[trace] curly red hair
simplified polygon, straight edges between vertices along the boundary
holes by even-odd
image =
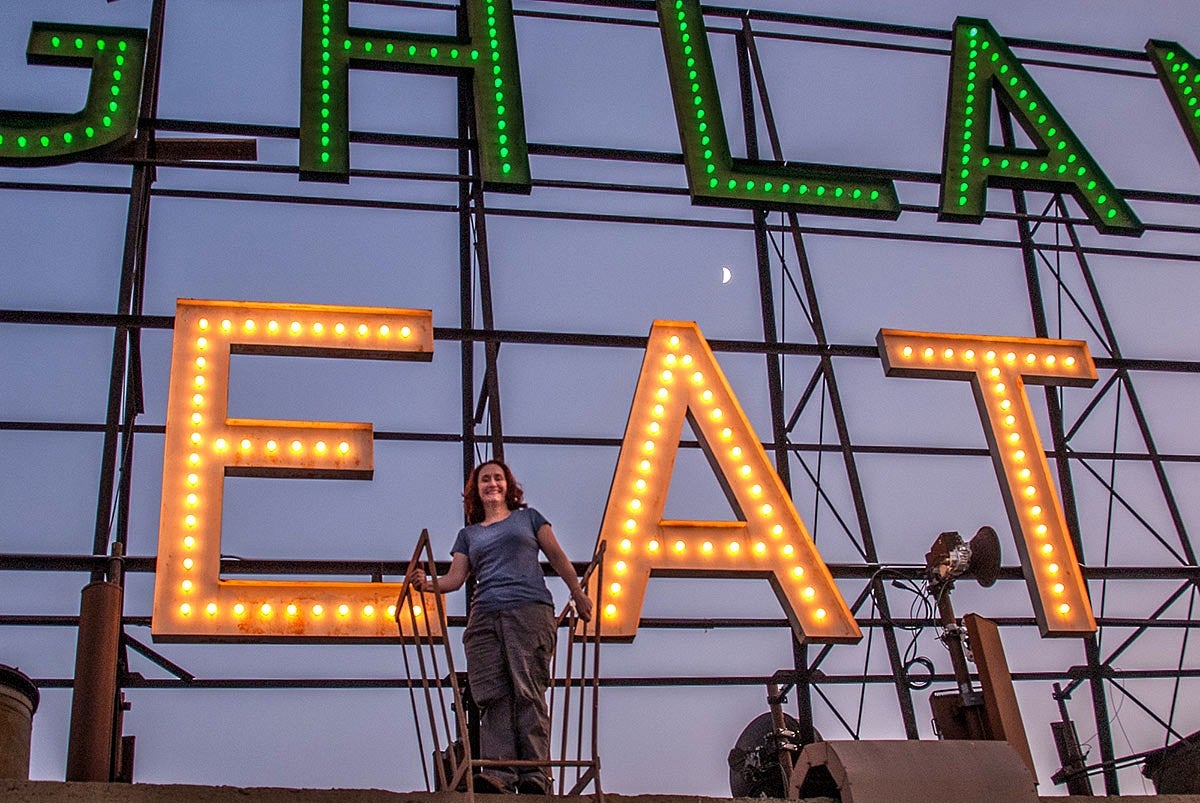
[[[485,512],[482,501],[478,491],[478,477],[480,472],[485,466],[492,465],[498,466],[504,473],[506,484],[506,495],[505,500],[507,507],[510,511],[526,507],[523,490],[516,480],[512,470],[501,460],[489,460],[476,466],[471,472],[467,479],[463,493],[463,501],[465,517],[468,524],[473,524],[481,522],[485,519]]]

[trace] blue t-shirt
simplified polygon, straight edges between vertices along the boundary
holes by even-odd
[[[476,524],[466,526],[459,532],[451,552],[465,554],[477,583],[473,605],[476,609],[491,611],[505,609],[532,602],[553,606],[553,598],[547,586],[539,560],[539,547],[536,534],[541,527],[550,523],[534,508],[512,510],[507,518],[490,525]]]

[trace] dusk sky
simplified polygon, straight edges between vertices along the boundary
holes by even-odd
[[[299,181],[295,138],[261,135],[257,171],[160,168],[151,212],[144,313],[170,317],[179,298],[432,309],[434,327],[460,327],[458,271],[457,156],[450,148],[354,144],[353,169],[418,173],[407,178],[356,176],[347,186]],[[530,195],[486,194],[496,329],[645,337],[655,320],[696,321],[709,340],[763,340],[751,213],[690,204],[682,165],[534,154]],[[1013,48],[1117,188],[1191,195],[1185,202],[1130,201],[1150,230],[1134,239],[1079,229],[1125,358],[1197,361],[1200,167],[1148,61]],[[132,690],[124,733],[137,735],[136,781],[251,786],[423,788],[407,693],[401,690]],[[873,348],[879,328],[1033,337],[1029,298],[1014,222],[995,218],[978,225],[936,221],[937,183],[897,181],[904,212],[895,222],[801,214],[822,315],[831,344]],[[758,44],[784,156],[790,161],[940,174],[950,57],[947,38],[756,22],[756,31],[836,38],[835,43],[764,36]],[[103,424],[108,392],[112,329],[0,324],[0,422],[38,425],[0,428],[0,554],[91,554],[103,434],[50,431],[55,423]],[[225,481],[221,553],[250,558],[405,559],[423,528],[444,560],[461,523],[462,444],[432,438],[377,440],[371,482],[230,478]],[[531,144],[681,153],[661,40],[654,13],[542,0],[514,0],[527,137]],[[642,349],[504,344],[500,359],[503,419],[507,461],[574,561],[591,556],[616,468],[616,447],[530,444],[537,437],[621,439],[641,367]],[[0,181],[117,188],[111,193],[0,188],[0,310],[112,313],[117,293],[131,168],[112,164],[0,169]],[[293,128],[299,124],[301,0],[172,0],[167,6],[159,118]],[[370,422],[376,431],[449,435],[461,432],[460,344],[438,339],[430,363],[234,356],[228,415],[243,418]],[[601,696],[600,752],[605,792],[729,795],[726,755],[744,726],[766,709],[764,687],[693,685],[605,689]],[[917,3],[747,0],[744,7],[949,30],[958,16],[986,17],[1003,38],[1142,51],[1148,38],[1171,39],[1200,54],[1195,0]],[[917,566],[939,531],[996,527],[1007,567],[1019,562],[992,461],[979,455],[907,456],[877,451],[857,460],[881,564]],[[854,444],[982,449],[987,443],[967,384],[886,377],[877,358],[849,357],[834,361]],[[1151,532],[1174,532],[1149,464],[1094,460],[1072,467],[1089,565],[1171,566],[1179,561]],[[0,7],[0,110],[76,111],[86,99],[86,71],[25,64],[31,22],[148,27],[151,0],[21,0]],[[793,663],[788,629],[644,629],[632,643],[604,646],[603,675],[614,678],[766,676]],[[156,644],[155,648],[199,678],[402,678],[397,645]],[[350,125],[355,132],[456,137],[456,82],[447,77],[351,70]],[[793,501],[827,563],[861,564],[853,502],[839,453],[793,455]],[[782,617],[766,581],[651,579],[643,617]],[[1142,371],[1133,376],[1160,453],[1199,456],[1195,374]],[[834,709],[866,738],[904,738],[893,685],[826,684],[815,724],[827,739],[851,738]],[[70,679],[76,650],[74,628],[0,626],[0,661],[41,680]],[[0,615],[77,615],[84,573],[0,571]],[[158,551],[163,435],[137,436],[128,552],[148,558]],[[1085,340],[1096,358],[1109,354],[1072,302],[1088,295],[1070,254],[1039,265],[1053,336]],[[666,518],[720,520],[734,515],[701,452],[682,449],[671,482]],[[71,690],[46,687],[34,725],[31,778],[63,779]],[[1146,452],[1124,399],[1108,396],[1071,443],[1075,452]],[[1043,794],[1057,794],[1049,681],[1017,684]],[[772,432],[763,356],[718,351],[719,363],[761,440]],[[1062,670],[1086,662],[1078,639],[1045,640],[1029,627],[1002,631],[1014,671]],[[733,154],[745,156],[731,16],[706,16]],[[452,34],[453,11],[374,3],[352,5],[352,26]],[[797,270],[791,235],[775,230],[771,258],[781,341],[812,344],[813,334],[779,264]],[[1196,679],[1184,680],[1172,711],[1172,680],[1128,680],[1127,687],[1183,735],[1200,729]],[[171,331],[142,334],[146,426],[166,424]],[[1149,633],[1115,663],[1121,670],[1197,665],[1196,648],[1176,629]],[[1117,756],[1164,746],[1165,728],[1116,691],[1109,700]],[[1175,588],[1164,582],[1103,586],[1088,587],[1098,615],[1145,618]],[[1032,615],[1024,583],[1008,581],[986,590],[961,582],[955,609],[996,617]],[[880,632],[834,649],[821,667],[831,675],[890,672]],[[820,389],[790,435],[793,444],[837,444],[837,433]],[[1184,522],[1200,521],[1197,461],[1182,458],[1167,466]],[[807,355],[783,359],[785,415],[791,414],[818,362]],[[154,576],[128,576],[125,615],[150,616]],[[1085,743],[1097,732],[1084,686],[1069,705]],[[912,650],[948,673],[948,655],[927,627]],[[1092,401],[1096,388],[1061,392],[1070,425]],[[926,690],[913,695],[921,738],[933,738]],[[1049,449],[1046,399],[1039,388],[1029,399]],[[622,192],[578,186],[602,181],[674,191]],[[1012,212],[1012,193],[991,189],[989,212]],[[908,616],[912,595],[889,588],[893,615]],[[1149,791],[1134,767],[1121,775],[1123,793]],[[428,208],[365,208],[353,199],[428,204]],[[1104,655],[1133,631],[1114,627],[1101,634]],[[169,675],[134,654],[130,669],[153,679]],[[283,202],[291,196],[348,199],[342,206]],[[1191,618],[1186,593],[1163,617]],[[864,588],[856,579],[838,584],[848,601]],[[1046,62],[1100,66],[1110,72],[1065,69]],[[1050,196],[1032,192],[1029,211],[1040,212]],[[1114,503],[1104,483],[1115,484],[1130,507]],[[452,615],[466,610],[460,592],[448,599]],[[555,220],[536,214],[549,209],[580,214]],[[196,189],[226,194],[213,200],[188,197]],[[961,239],[919,243],[907,233]],[[130,635],[149,644],[149,628],[130,627]],[[1037,239],[1054,244],[1054,227],[1046,223]],[[483,347],[476,347],[476,389],[482,373]]]

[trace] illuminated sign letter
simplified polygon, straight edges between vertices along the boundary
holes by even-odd
[[[778,208],[800,211],[893,219],[899,216],[900,208],[893,184],[855,169],[839,167],[804,168],[732,158],[699,0],[656,0],[657,8],[690,192],[695,203],[719,206],[744,206]]]
[[[1141,235],[1142,224],[1012,51],[985,19],[958,18],[953,34],[939,219],[943,220],[980,223],[986,211],[986,188],[990,185],[1072,193],[1095,226],[1105,233]],[[992,91],[1036,146],[1032,149],[990,145]]]
[[[152,631],[156,640],[253,640],[356,639],[396,636],[394,603],[401,585],[381,583],[227,580],[220,577],[222,499],[224,476],[313,477],[370,479],[373,468],[373,434],[371,424],[231,419],[227,417],[230,357],[236,353],[388,359],[430,360],[433,352],[431,312],[370,308],[180,300],[177,306],[169,393]],[[400,619],[411,630],[407,612]]]
[[[300,174],[302,180],[349,181],[349,154],[348,86],[350,69],[396,70],[443,74],[469,73],[473,80],[476,133],[482,178],[486,189],[528,193],[531,186],[511,0],[463,0],[469,28],[468,38],[351,28],[349,24],[349,0],[303,0],[300,133]]]
[[[1149,40],[1146,45],[1146,51],[1155,68],[1196,157],[1200,160],[1200,74],[1200,67],[1193,56],[1176,42]]]
[[[1085,585],[1025,390],[1025,383],[1090,387],[1097,379],[1095,368],[1085,342],[1077,341],[898,331],[883,329],[876,338],[887,375],[971,381],[1014,534],[1033,606],[1042,636],[1078,636],[1094,632],[1096,627]]]
[[[30,64],[39,64],[91,68],[91,74],[86,103],[81,111],[69,114],[16,111],[0,111],[0,164],[30,166],[69,162],[104,148],[125,143],[134,135],[138,118],[147,34],[139,29],[40,23],[33,23],[26,57]]]
[[[798,638],[822,642],[855,642],[862,637],[858,627],[701,332],[695,323],[657,321],[652,327],[599,537],[606,543],[600,604],[603,637],[628,641],[635,636],[650,574],[679,577],[706,576],[769,578]],[[686,415],[739,520],[727,522],[661,520]]]

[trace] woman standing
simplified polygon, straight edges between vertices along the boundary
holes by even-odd
[[[499,461],[488,461],[473,469],[462,492],[467,525],[460,531],[453,546],[451,567],[446,575],[430,582],[420,567],[408,580],[420,592],[448,593],[458,589],[473,574],[477,584],[464,637],[470,690],[481,711],[480,736],[482,759],[549,761],[550,720],[545,698],[550,680],[550,663],[555,641],[555,619],[552,598],[539,562],[539,551],[545,554],[552,568],[567,584],[580,617],[588,621],[593,607],[546,518],[525,504],[523,492],[508,466]],[[544,767],[489,767],[474,778],[476,791],[547,794],[551,778]]]

